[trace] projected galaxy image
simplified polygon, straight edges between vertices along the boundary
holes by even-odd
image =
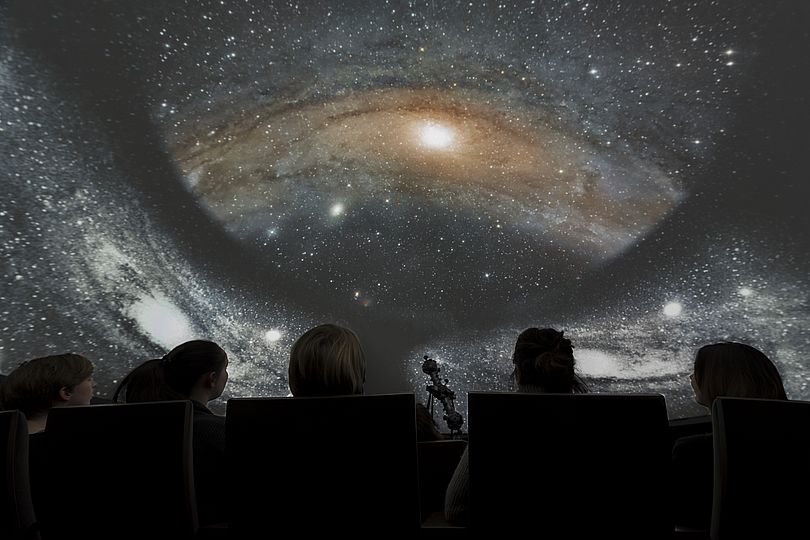
[[[272,2],[223,0],[194,2],[10,2],[0,8],[0,168],[4,188],[0,194],[0,372],[6,373],[27,358],[67,351],[83,353],[95,363],[99,395],[107,398],[128,369],[191,338],[212,339],[230,352],[230,383],[215,408],[222,412],[228,397],[288,395],[287,366],[291,345],[307,328],[329,321],[355,329],[368,354],[366,393],[413,391],[425,403],[429,378],[420,370],[424,355],[436,360],[464,415],[467,391],[511,389],[511,351],[521,329],[553,325],[573,341],[579,369],[593,391],[662,392],[673,418],[706,413],[694,403],[688,377],[697,347],[717,340],[745,341],[765,351],[779,365],[790,398],[810,400],[810,230],[808,174],[803,159],[808,150],[810,10],[800,2],[442,2],[438,1]]]

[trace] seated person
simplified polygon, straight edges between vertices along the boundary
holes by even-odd
[[[0,399],[7,410],[18,409],[26,416],[29,434],[29,463],[31,494],[34,507],[40,523],[49,513],[48,508],[50,504],[49,476],[45,432],[48,414],[51,409],[57,407],[80,405],[89,405],[96,385],[92,376],[95,366],[82,355],[69,353],[36,358],[24,362],[10,373],[0,387]]]
[[[366,361],[364,351],[356,334],[347,328],[331,324],[323,324],[307,331],[295,342],[291,350],[288,373],[290,390],[294,397],[315,396],[356,395],[362,394],[365,380]]]
[[[218,345],[210,341],[192,340],[177,346],[160,359],[149,360],[134,369],[120,382],[113,396],[113,402],[121,400],[128,403],[170,400],[191,400],[194,408],[193,427],[193,453],[195,489],[197,497],[199,519],[202,526],[215,526],[224,524],[226,520],[221,498],[225,492],[225,418],[214,414],[207,406],[209,402],[221,396],[228,380],[228,358],[226,352]]]
[[[690,379],[696,402],[710,410],[713,402],[717,396],[757,398],[787,400],[781,376],[773,363],[764,353],[749,345],[731,342],[723,342],[704,346],[698,349]],[[712,433],[679,438],[674,444],[672,454],[675,485],[675,525],[680,528],[706,530],[710,529],[713,494],[713,452]]]
[[[29,434],[37,434],[45,429],[49,410],[54,407],[77,405],[89,405],[96,385],[92,376],[94,365],[82,355],[68,353],[37,358],[24,362],[10,373],[3,383],[0,397],[6,410],[18,409],[26,416]]]
[[[515,367],[513,374],[519,392],[540,393],[584,393],[589,390],[575,370],[575,361],[571,341],[563,336],[563,332],[550,328],[529,328],[521,333],[517,339],[512,360]],[[447,488],[445,503],[445,518],[453,525],[466,526],[469,520],[468,511],[469,485],[469,456],[466,448]]]

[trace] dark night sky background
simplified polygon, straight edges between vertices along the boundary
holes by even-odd
[[[413,390],[421,400],[427,380],[419,369],[424,353],[436,358],[464,409],[467,390],[508,388],[511,348],[519,331],[529,326],[557,326],[571,336],[581,371],[597,390],[663,392],[674,416],[698,414],[686,379],[696,346],[725,338],[749,342],[767,352],[781,368],[790,397],[810,399],[808,275],[808,91],[810,10],[801,2],[357,2],[9,2],[0,9],[0,167],[5,188],[0,195],[0,329],[0,370],[7,372],[25,358],[67,350],[84,353],[96,363],[101,394],[131,367],[195,336],[216,340],[232,355],[228,396],[286,394],[286,356],[295,338],[312,325],[332,320],[358,331],[369,353],[368,392]],[[455,138],[448,147],[431,148],[413,135],[425,122],[438,124]]]

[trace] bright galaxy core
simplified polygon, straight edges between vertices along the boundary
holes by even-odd
[[[325,209],[339,203],[347,216],[364,223],[384,214],[388,221],[376,231],[401,244],[412,214],[453,212],[453,226],[467,229],[492,222],[538,247],[560,246],[583,258],[584,263],[601,262],[616,255],[643,236],[672,210],[682,196],[674,180],[655,164],[647,164],[622,150],[612,151],[606,142],[566,133],[517,99],[492,99],[478,92],[457,89],[427,90],[400,89],[357,93],[325,103],[301,103],[292,112],[285,103],[250,112],[246,120],[215,127],[172,148],[194,193],[220,222],[238,237],[260,239],[285,228],[303,212],[316,222]],[[407,267],[408,261],[387,249],[368,255],[366,273],[383,276]],[[317,267],[334,266],[336,257],[311,261]],[[338,230],[333,241],[342,242],[344,231]]]
[[[765,351],[780,366],[790,398],[810,399],[810,301],[806,153],[808,149],[810,14],[802,2],[513,2],[288,2],[228,1],[119,3],[12,1],[0,8],[0,165],[5,189],[0,194],[0,373],[31,357],[67,351],[83,353],[96,363],[99,394],[107,397],[128,369],[189,339],[213,339],[229,352],[231,380],[218,406],[236,396],[287,395],[287,365],[290,346],[308,328],[328,321],[356,329],[369,357],[366,393],[410,391],[426,402],[422,356],[435,358],[464,415],[468,390],[509,390],[513,341],[524,328],[554,326],[572,339],[579,370],[593,390],[661,392],[673,418],[706,412],[693,403],[688,377],[696,348],[711,341],[745,341]]]

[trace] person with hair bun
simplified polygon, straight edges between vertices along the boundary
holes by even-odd
[[[215,342],[203,340],[193,340],[178,345],[160,359],[148,360],[132,370],[119,384],[113,396],[113,402],[123,401],[129,403],[174,400],[191,400],[194,409],[193,424],[193,455],[195,487],[200,525],[205,526],[222,525],[225,521],[225,510],[220,501],[226,491],[225,466],[225,417],[215,415],[207,406],[209,402],[221,396],[229,377],[227,369],[229,361],[226,352]]]
[[[536,393],[588,393],[588,387],[576,372],[572,345],[570,340],[564,336],[564,332],[551,328],[540,329],[532,327],[525,330],[518,335],[512,359],[514,370],[512,377],[517,386],[517,392]],[[469,487],[469,462],[468,451],[466,448],[446,490],[445,505],[445,518],[453,525],[466,526],[469,520],[468,511]]]
[[[575,370],[575,361],[571,341],[564,337],[564,332],[549,328],[529,328],[518,335],[513,356],[514,371],[513,376],[519,392],[538,393],[584,393],[589,390]]]

